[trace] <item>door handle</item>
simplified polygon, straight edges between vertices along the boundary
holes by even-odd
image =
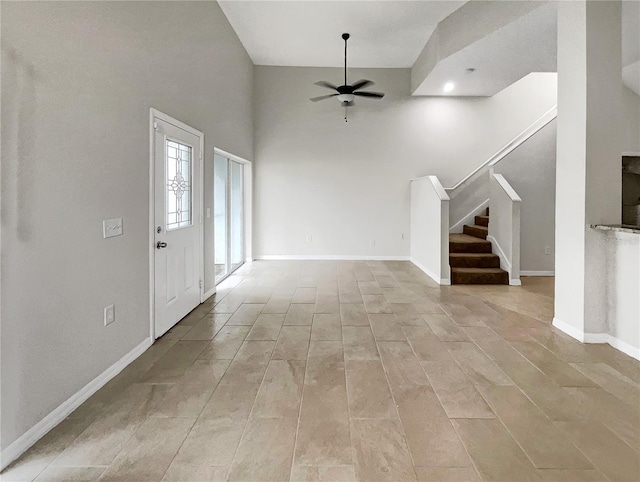
[[[165,242],[159,242],[161,241],[157,242],[156,247],[158,249],[166,248],[167,247],[167,243]]]

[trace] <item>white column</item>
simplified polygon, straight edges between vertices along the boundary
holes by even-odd
[[[584,1],[558,2],[558,99],[556,199],[556,276],[554,325],[582,341],[587,334],[608,332],[607,317],[605,248],[602,236],[590,228],[589,224],[618,224],[621,218],[622,84],[621,69],[621,1]]]

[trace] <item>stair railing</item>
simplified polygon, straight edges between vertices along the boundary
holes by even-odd
[[[501,268],[509,273],[509,285],[521,286],[520,275],[520,215],[521,199],[515,191],[502,175],[491,172],[490,177],[490,213],[489,234],[486,239],[491,242],[494,250],[500,258]]]
[[[451,285],[451,280],[449,262],[449,197],[436,176],[427,176],[411,180],[411,208],[410,257],[411,261],[440,285]]]
[[[488,159],[465,177],[452,187],[444,188],[451,199],[457,196],[460,191],[478,177],[500,162],[510,153],[557,117],[557,105],[555,105],[546,112]]]

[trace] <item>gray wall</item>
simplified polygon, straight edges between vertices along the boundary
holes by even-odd
[[[350,69],[350,80],[365,78],[377,83],[372,89],[387,93],[383,100],[356,99],[356,107],[349,110],[349,123],[343,121],[344,111],[334,98],[312,104],[309,98],[326,92],[313,84],[319,80],[340,81],[341,69],[322,68],[255,67],[255,116],[254,255],[381,256],[409,256],[410,179],[425,175],[437,175],[446,187],[453,185],[482,163],[556,103],[556,74],[531,74],[492,98],[434,98],[410,96],[410,71],[406,69]]]
[[[520,271],[554,271],[555,261],[555,207],[556,121],[554,120],[509,154],[495,167],[494,171],[503,175],[521,198],[520,263]],[[545,246],[551,247],[551,253],[545,254]]]
[[[213,150],[214,146],[252,160],[252,63],[216,2],[1,2],[2,12],[2,289],[2,429],[1,448],[5,448],[57,406],[149,336],[148,221],[149,107],[154,107],[204,132],[207,192],[211,195]],[[102,240],[102,219],[124,217],[124,236]],[[207,289],[213,286],[212,221],[206,225]],[[112,302],[116,307],[116,322],[103,327],[103,308]],[[212,195],[204,200],[211,207]]]

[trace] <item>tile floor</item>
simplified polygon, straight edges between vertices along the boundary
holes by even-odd
[[[470,481],[474,480],[545,481],[640,480],[640,363],[605,345],[582,345],[549,326],[553,311],[553,278],[524,278],[522,287],[494,286],[439,287],[408,262],[258,262],[245,266],[223,284],[217,295],[196,309],[2,474],[3,481],[353,481]]]

